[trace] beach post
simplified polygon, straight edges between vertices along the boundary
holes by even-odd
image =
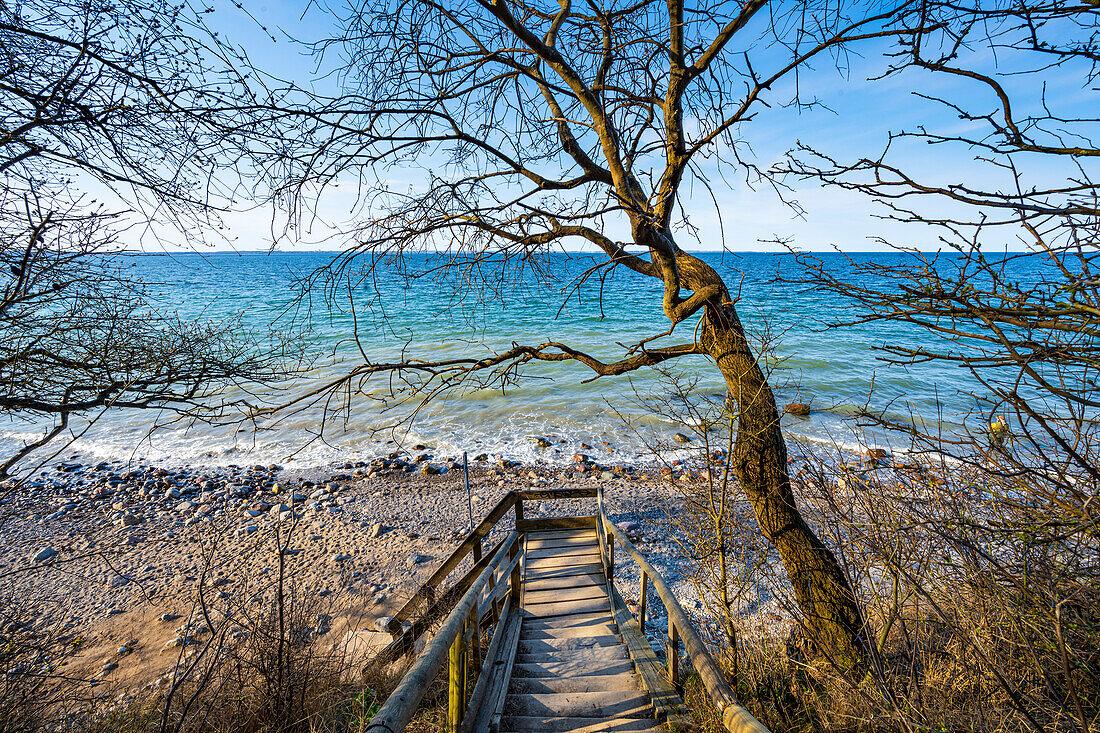
[[[464,483],[467,496],[469,523],[470,531],[472,531],[474,526],[472,507],[472,498],[469,480],[468,457],[468,453],[464,450],[463,455]]]

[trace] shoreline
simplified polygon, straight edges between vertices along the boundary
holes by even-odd
[[[6,482],[0,495],[0,592],[9,625],[17,623],[58,640],[69,655],[67,671],[101,707],[126,705],[127,699],[164,690],[201,649],[209,617],[228,625],[235,644],[248,642],[242,619],[253,619],[270,606],[272,589],[283,580],[309,612],[311,639],[359,664],[390,639],[376,627],[376,620],[394,613],[469,529],[470,517],[461,462],[435,456],[425,445],[420,452],[369,461],[348,462],[323,469],[266,465],[209,468],[60,461],[19,487]],[[681,462],[660,468],[601,464],[590,455],[577,454],[571,465],[531,465],[487,455],[470,460],[470,500],[474,524],[508,491],[527,488],[603,486],[607,510],[665,577],[690,614],[703,608],[689,581],[670,518],[681,498],[673,486],[700,480],[699,465]],[[790,625],[772,599],[763,598],[751,614],[755,626],[781,636]],[[624,593],[638,599],[637,570],[629,563],[617,570]],[[659,647],[660,612],[654,605],[652,641]],[[529,514],[553,515],[555,508],[544,503]],[[751,518],[748,502],[738,498],[738,511]],[[802,448],[792,447],[792,464],[799,464]]]
[[[205,616],[226,621],[252,617],[267,607],[282,561],[288,586],[310,608],[317,642],[362,661],[390,638],[376,630],[375,619],[392,614],[468,530],[469,517],[461,470],[430,474],[393,469],[373,473],[370,464],[315,474],[268,466],[209,471],[157,467],[129,470],[108,463],[89,466],[66,463],[19,489],[7,488],[0,501],[0,592],[8,625],[16,623],[56,639],[68,652],[67,671],[99,705],[109,707],[162,689],[201,649]],[[660,473],[621,468],[583,474],[517,464],[502,466],[471,463],[470,484],[475,522],[510,489],[601,484],[613,519],[628,524],[652,562],[668,571],[672,584],[679,576],[676,549],[666,527],[668,496]],[[540,506],[531,514],[553,513],[553,507]]]

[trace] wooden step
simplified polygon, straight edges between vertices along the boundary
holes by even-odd
[[[601,635],[597,636],[535,639],[520,638],[518,652],[524,654],[554,653],[569,654],[580,650],[621,646],[623,643],[620,637],[616,635]]]
[[[524,580],[535,580],[583,575],[594,573],[603,573],[603,566],[598,561],[585,564],[550,567],[524,568]]]
[[[572,575],[563,575],[541,578],[531,578],[523,580],[523,588],[528,591],[537,591],[566,588],[579,587],[597,586],[602,588],[606,586],[606,579],[601,569],[600,571],[588,573],[584,572]]]
[[[642,690],[641,679],[634,673],[618,674],[566,677],[513,677],[509,688],[509,692],[522,693],[555,693]]]
[[[627,674],[634,672],[633,664],[628,660],[590,660],[576,659],[574,660],[547,660],[521,663],[517,660],[513,667],[512,679],[523,678],[556,678]]]
[[[618,635],[619,631],[617,626],[613,624],[593,624],[584,626],[557,628],[529,629],[522,631],[521,638],[525,640],[558,639],[564,639],[581,638],[593,636]]]
[[[525,558],[524,565],[527,573],[554,568],[574,567],[600,563],[600,556],[598,552],[581,553],[564,555],[544,555]]]
[[[533,663],[544,661],[574,660],[585,661],[612,661],[630,658],[624,646],[615,646],[613,647],[598,647],[575,650],[566,653],[558,654],[551,652],[525,653],[519,650],[516,657],[516,662]]]
[[[608,598],[605,587],[598,585],[588,585],[579,587],[542,590],[535,590],[527,589],[523,597],[524,605],[551,602],[559,602],[597,598]]]
[[[575,546],[587,546],[598,547],[599,543],[597,537],[593,534],[587,535],[575,535],[562,537],[534,538],[528,537],[526,544],[526,548],[529,552],[533,550],[547,548]]]
[[[648,693],[636,690],[630,691],[573,692],[557,693],[509,693],[505,700],[503,711],[504,716],[585,718],[595,718],[605,720],[612,718],[652,718],[653,710]]]
[[[610,614],[610,601],[606,596],[601,598],[593,598],[567,601],[529,604],[525,602],[523,606],[524,619],[532,618],[575,615],[593,613],[603,613]]]
[[[591,555],[599,558],[599,550],[598,545],[592,544],[585,544],[581,545],[569,545],[554,547],[545,547],[533,549],[528,548],[526,555],[529,565],[531,560],[548,558],[553,557],[570,557],[582,555]]]
[[[527,541],[538,541],[551,539],[570,538],[590,538],[595,541],[597,538],[596,529],[591,528],[578,528],[547,530],[531,530],[526,533]]]
[[[523,620],[523,632],[529,631],[568,628],[579,628],[597,624],[609,625],[614,623],[610,612],[589,612],[562,616],[548,617],[527,616]]]
[[[666,733],[653,719],[627,719],[604,721],[595,721],[590,718],[564,718],[521,716],[508,716],[501,719],[501,733],[568,733]]]

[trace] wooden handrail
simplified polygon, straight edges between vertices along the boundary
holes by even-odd
[[[768,729],[740,704],[733,689],[725,679],[721,669],[711,655],[689,619],[663,578],[621,530],[611,522],[603,508],[601,496],[600,513],[602,528],[621,543],[622,549],[632,557],[646,575],[667,611],[670,623],[670,637],[679,636],[688,653],[691,663],[698,673],[709,696],[721,713],[724,726],[729,733],[769,733]],[[670,658],[669,665],[675,664],[674,660]]]
[[[462,561],[471,552],[480,547],[481,541],[496,525],[505,514],[516,504],[518,492],[508,492],[480,523],[468,533],[452,553],[429,577],[414,594],[391,618],[387,628],[394,637],[401,635],[401,622],[411,617],[418,606],[430,604],[434,601],[435,590],[439,585]]]
[[[471,612],[476,609],[482,591],[519,536],[517,532],[512,531],[485,568],[454,607],[416,661],[367,726],[367,731],[385,731],[392,733],[402,732],[415,713],[430,683],[439,672],[449,655],[453,643],[466,629]]]

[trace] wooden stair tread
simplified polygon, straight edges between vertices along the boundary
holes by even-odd
[[[523,677],[541,678],[550,677],[583,677],[603,675],[616,675],[634,672],[633,664],[628,659],[610,660],[593,660],[573,659],[569,660],[546,660],[539,662],[521,662],[517,659],[512,670],[512,679]]]
[[[640,678],[634,673],[629,673],[560,677],[513,677],[509,691],[519,693],[585,692],[642,690]]]
[[[609,718],[651,718],[652,708],[647,692],[628,691],[525,693],[509,693],[505,701],[503,714],[529,717],[595,718],[605,720]]]
[[[524,597],[524,604],[535,604],[549,602],[558,602],[598,598],[608,598],[606,590],[603,586],[595,585],[587,585],[578,587],[543,590],[526,590]]]
[[[560,616],[570,616],[593,613],[605,613],[610,615],[610,600],[606,597],[531,604],[523,603],[523,620]]]
[[[535,571],[566,567],[571,568],[587,565],[597,565],[600,561],[600,555],[598,551],[588,551],[568,554],[548,554],[525,558],[524,564],[528,571]]]
[[[501,733],[528,733],[532,732],[545,733],[613,733],[617,732],[630,733],[667,733],[653,719],[627,719],[603,721],[596,721],[590,718],[556,718],[521,716],[509,716],[501,718]]]
[[[527,580],[533,580],[551,578],[557,578],[598,573],[602,576],[603,571],[602,566],[599,562],[593,562],[585,564],[550,567],[525,568],[525,575]]]
[[[523,581],[523,588],[528,592],[592,586],[604,588],[606,584],[603,573],[599,570],[591,572],[585,572],[568,575],[560,575],[537,578],[529,578]]]
[[[551,617],[527,616],[523,618],[523,630],[543,630],[553,628],[575,628],[598,624],[613,624],[614,620],[610,612],[586,612],[580,613]]]
[[[569,557],[583,555],[591,555],[598,558],[599,554],[599,548],[597,544],[593,543],[587,543],[585,544],[574,544],[552,547],[542,547],[534,549],[528,549],[526,555],[528,563],[532,561],[542,559],[554,557]]]
[[[525,653],[522,649],[517,650],[516,663],[534,663],[546,661],[557,661],[566,659],[573,660],[617,660],[630,658],[624,645],[613,647],[600,647],[580,649],[562,653],[557,650],[546,652]]]
[[[531,654],[540,653],[556,653],[564,655],[568,655],[580,650],[600,648],[611,648],[620,646],[624,643],[619,636],[611,634],[606,635],[561,638],[555,637],[540,639],[530,639],[521,637],[518,649],[519,653]]]
[[[619,635],[618,627],[614,624],[609,622],[601,622],[581,626],[567,627],[557,627],[529,628],[522,631],[520,638],[524,640],[540,640],[544,639],[553,640],[580,638],[595,636]]]

